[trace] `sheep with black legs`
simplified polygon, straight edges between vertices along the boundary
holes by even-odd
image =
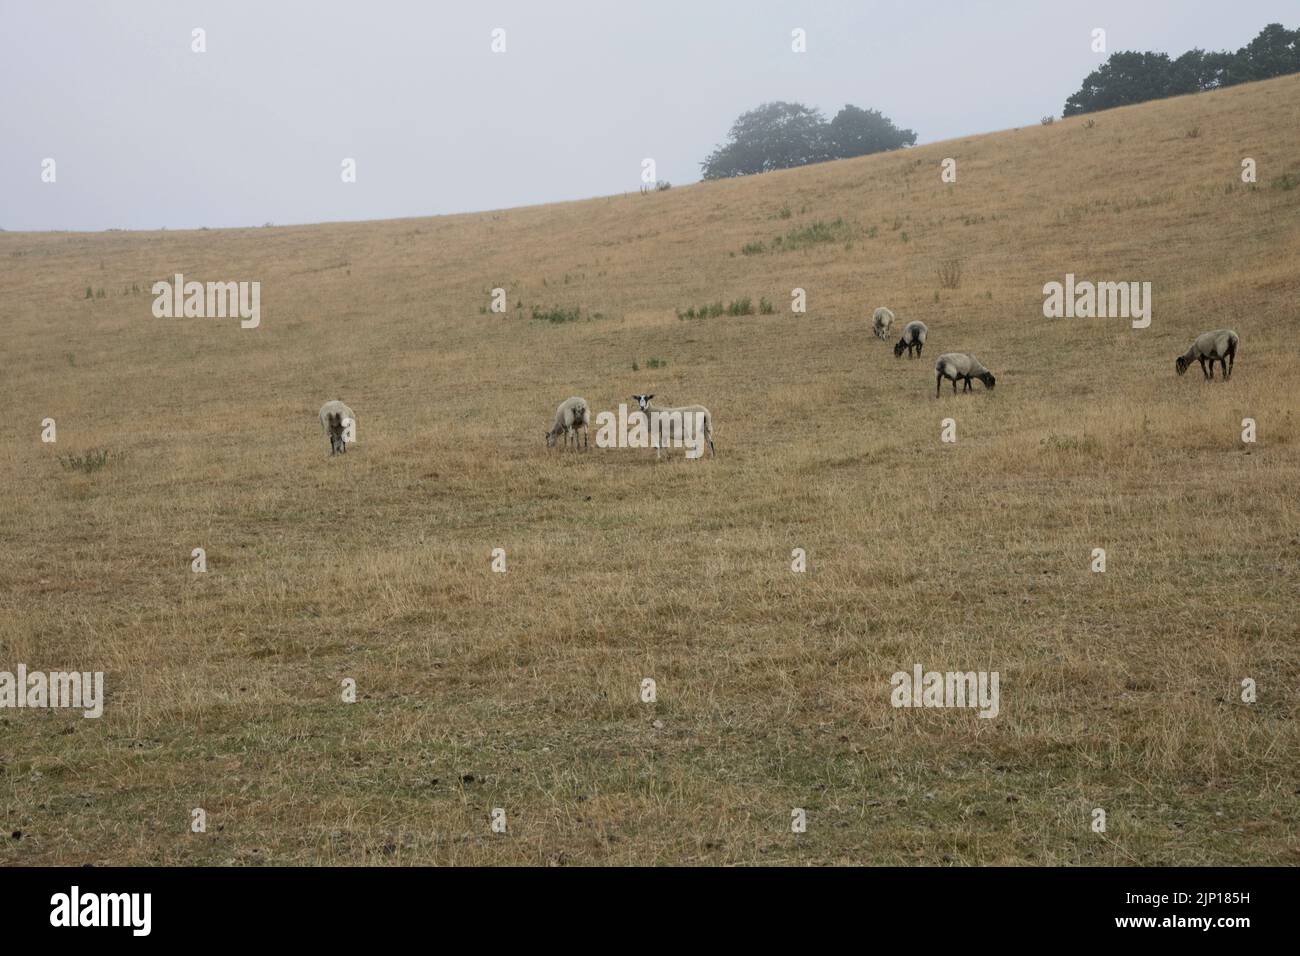
[[[1199,360],[1205,379],[1213,381],[1213,368],[1216,361],[1220,363],[1224,382],[1230,377],[1240,336],[1234,330],[1221,329],[1203,333],[1196,338],[1187,352],[1176,358],[1176,373],[1183,376],[1192,360]]]
[[[352,410],[342,402],[337,400],[329,400],[320,408],[319,417],[324,432],[329,436],[332,455],[345,453],[348,441],[355,441],[355,416]]]
[[[905,349],[911,359],[914,348],[916,357],[920,359],[929,329],[923,322],[913,320],[904,327],[901,340],[893,347],[896,358],[900,356]]]
[[[558,437],[563,433],[566,447],[571,433],[573,437],[574,451],[578,450],[578,428],[583,430],[583,448],[589,448],[589,427],[591,419],[590,408],[585,398],[574,396],[561,403],[557,408],[553,426],[545,435],[547,447],[551,448],[555,446]]]
[[[964,380],[963,392],[974,390],[971,382],[973,378],[981,380],[987,389],[993,389],[996,381],[994,375],[969,353],[943,353],[936,362],[936,398],[938,397],[942,381],[946,378],[952,381],[954,395],[957,390],[957,380]]]
[[[893,323],[895,318],[894,313],[889,309],[884,307],[880,307],[874,310],[873,319],[873,334],[878,338],[883,340],[887,337],[889,330]]]

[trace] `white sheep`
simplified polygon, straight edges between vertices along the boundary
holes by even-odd
[[[563,433],[567,447],[570,433],[574,441],[574,450],[578,450],[578,428],[582,428],[585,448],[589,447],[589,434],[588,429],[591,419],[590,408],[585,398],[574,396],[561,403],[557,408],[553,426],[545,435],[547,447],[551,448],[555,446],[558,436]]]
[[[701,405],[674,407],[658,407],[651,404],[652,394],[632,396],[645,416],[651,435],[658,435],[660,440],[655,443],[657,461],[660,457],[663,444],[676,440],[692,448],[699,439],[706,441],[712,456],[716,457],[711,425],[711,415],[708,409]],[[699,449],[701,455],[703,450],[702,444]]]
[[[952,381],[954,394],[956,393],[958,379],[964,379],[963,392],[973,390],[971,379],[976,378],[982,381],[987,389],[992,389],[996,382],[994,375],[969,353],[943,353],[936,362],[936,398],[938,397],[942,381],[946,378]]]
[[[331,455],[345,453],[347,441],[355,441],[355,415],[347,405],[337,400],[329,400],[321,407],[319,417],[323,430],[329,435],[331,446]]]
[[[1239,340],[1237,333],[1227,328],[1203,333],[1196,338],[1186,353],[1176,358],[1176,370],[1178,375],[1183,375],[1193,359],[1199,360],[1203,373],[1207,380],[1213,380],[1213,369],[1215,361],[1220,362],[1225,382],[1230,377]]]
[[[927,326],[922,321],[911,321],[904,327],[901,340],[894,346],[894,355],[899,358],[905,349],[912,358],[913,347],[917,358],[921,356],[928,332]]]
[[[894,321],[895,317],[894,313],[889,309],[885,307],[880,307],[874,310],[873,319],[873,333],[883,341],[886,337],[888,332]]]

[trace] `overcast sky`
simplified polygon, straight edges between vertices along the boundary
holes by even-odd
[[[767,0],[528,0],[524,2],[187,0],[0,0],[0,227],[11,230],[210,227],[389,218],[507,207],[637,190],[643,157],[655,159],[658,177],[680,185],[699,180],[699,163],[744,110],[775,99],[800,101],[832,114],[846,103],[877,109],[918,133],[920,143],[1035,123],[1062,105],[1106,55],[1091,52],[1091,30],[1106,29],[1108,50],[1237,49],[1269,22],[1300,23],[1296,0],[1092,0],[811,0],[802,3]],[[807,53],[791,52],[791,30],[807,32]],[[356,183],[340,180],[344,157],[356,159]],[[206,53],[191,52],[193,29],[206,30]],[[491,52],[493,29],[505,29],[506,52]],[[55,183],[40,180],[44,159],[55,159]]]

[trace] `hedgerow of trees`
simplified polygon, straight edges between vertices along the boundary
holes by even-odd
[[[1086,77],[1080,90],[1067,99],[1063,115],[1069,116],[1157,99],[1218,88],[1293,73],[1300,72],[1300,28],[1289,30],[1274,22],[1266,26],[1251,42],[1234,53],[1225,51],[1213,52],[1194,49],[1172,59],[1165,53],[1127,51],[1115,53],[1100,67]]]
[[[741,115],[732,126],[726,143],[716,148],[701,164],[703,179],[716,179],[764,172],[895,149],[916,144],[916,132],[899,128],[880,112],[846,105],[829,123],[819,110],[801,104],[778,101],[762,105]]]

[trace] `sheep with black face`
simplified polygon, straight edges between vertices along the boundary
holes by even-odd
[[[906,350],[911,358],[914,348],[917,359],[921,356],[928,332],[927,326],[922,322],[914,320],[908,323],[904,328],[901,340],[894,346],[894,353],[896,358],[901,356],[902,352]]]
[[[996,381],[995,376],[970,353],[943,353],[936,362],[936,398],[938,397],[942,381],[946,378],[952,381],[954,395],[957,390],[957,380],[964,380],[963,392],[973,391],[972,379],[980,379],[987,389],[993,389]]]
[[[1183,376],[1193,359],[1199,361],[1206,380],[1213,380],[1214,362],[1219,362],[1222,369],[1222,378],[1225,382],[1230,378],[1240,337],[1234,330],[1221,329],[1203,333],[1196,338],[1187,352],[1176,358],[1176,373]]]

